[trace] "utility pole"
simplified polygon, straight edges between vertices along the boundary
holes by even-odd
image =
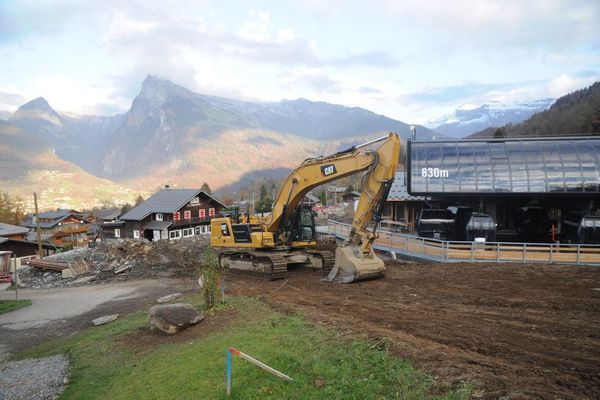
[[[43,257],[42,248],[41,237],[40,228],[39,215],[38,208],[37,195],[34,191],[34,202],[35,212],[36,228],[38,247],[38,254],[40,259],[44,258]]]

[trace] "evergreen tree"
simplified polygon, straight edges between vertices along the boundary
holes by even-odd
[[[208,194],[212,194],[211,189],[208,184],[209,183],[204,182],[201,186],[201,190]]]
[[[3,191],[0,195],[0,222],[15,225],[19,225],[24,217],[24,213],[22,211],[17,198],[14,198],[7,193]]]

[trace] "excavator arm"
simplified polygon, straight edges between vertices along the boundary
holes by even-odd
[[[375,229],[379,221],[381,211],[394,178],[400,152],[400,140],[397,134],[391,133],[386,136],[329,156],[307,159],[287,177],[274,203],[270,218],[266,222],[267,231],[272,232],[277,244],[282,245],[289,241],[284,228],[293,211],[311,189],[323,184],[364,171],[361,192],[348,241],[342,245],[345,251],[336,251],[336,263],[328,280],[351,281],[368,278],[383,272],[383,262],[376,257],[372,250],[372,245],[377,236]],[[382,142],[376,150],[367,150],[366,147],[379,142]],[[376,222],[372,231],[367,228],[374,218]]]

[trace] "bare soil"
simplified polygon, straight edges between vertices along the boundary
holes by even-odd
[[[302,313],[315,322],[331,326],[347,334],[389,343],[391,350],[399,356],[411,359],[442,382],[450,384],[466,381],[475,385],[474,398],[486,398],[593,399],[600,398],[600,268],[575,266],[431,264],[390,262],[384,279],[344,285],[320,282],[320,271],[300,270],[290,272],[288,280],[268,281],[237,275],[228,275],[227,284],[232,294],[258,296],[279,309]]]

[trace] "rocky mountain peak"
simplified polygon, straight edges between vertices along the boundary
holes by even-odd
[[[37,125],[41,124],[48,126],[49,129],[54,129],[50,126],[59,126],[63,123],[61,115],[54,110],[49,104],[46,99],[42,97],[39,97],[30,101],[21,106],[11,117],[9,121],[14,123],[22,127],[29,128],[32,124]]]

